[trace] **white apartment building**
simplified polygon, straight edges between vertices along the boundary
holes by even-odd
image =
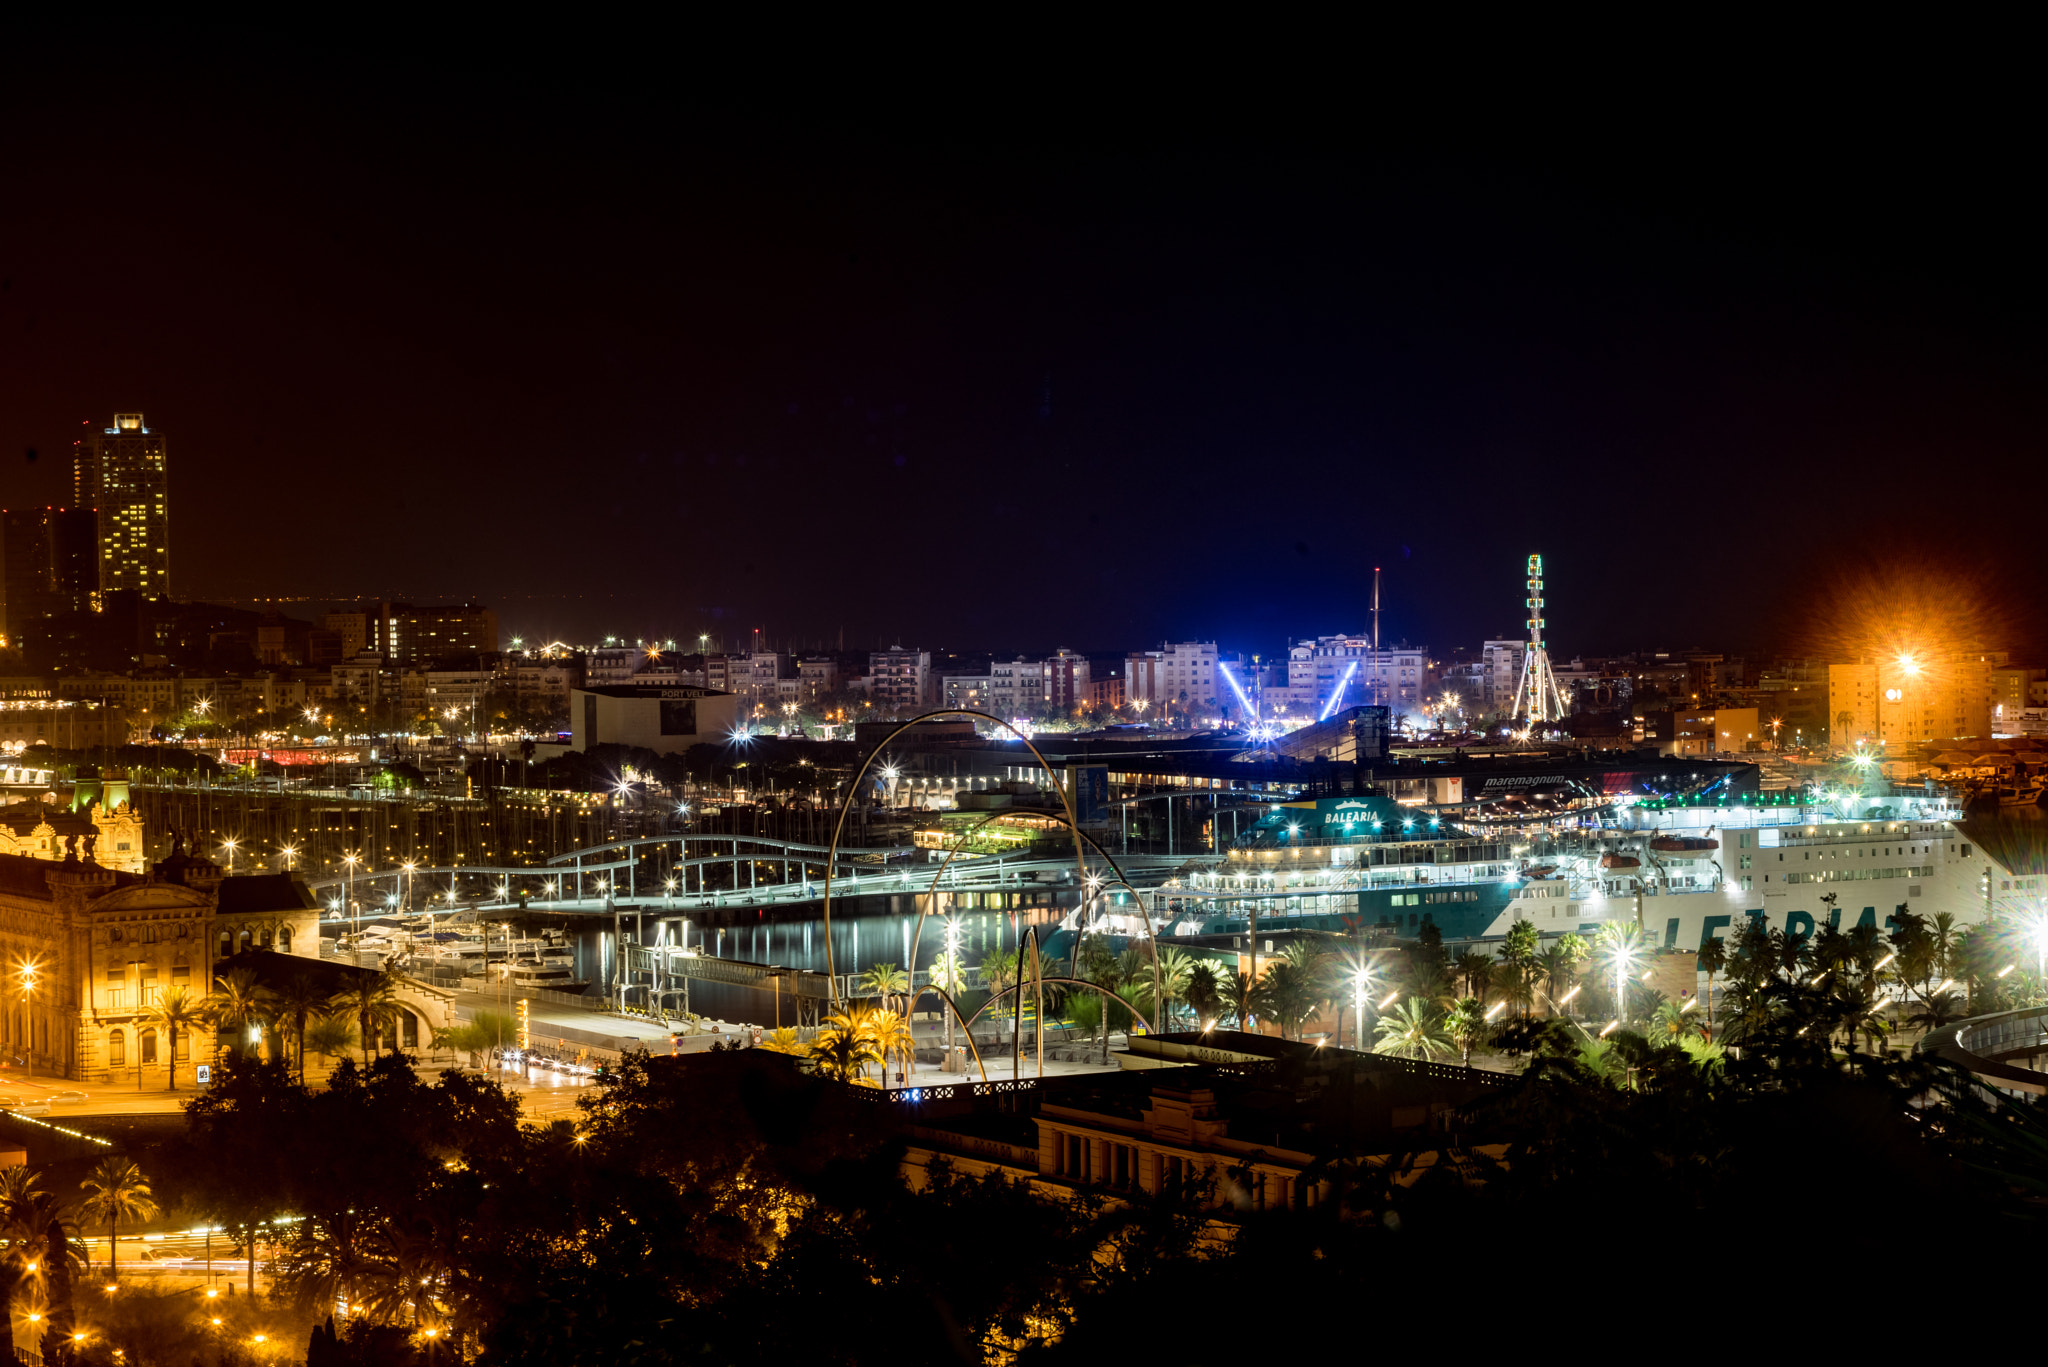
[[[988,686],[988,699],[993,714],[1006,720],[1034,715],[1044,706],[1044,678],[1041,663],[1018,657],[1014,661],[992,661]]]
[[[1062,649],[1041,664],[1044,697],[1047,704],[1067,710],[1088,705],[1090,701],[1090,663],[1087,658]]]
[[[515,665],[510,672],[514,695],[522,702],[545,701],[566,706],[570,689],[583,687],[583,673],[571,662],[560,659]]]
[[[1178,703],[1197,708],[1213,705],[1231,694],[1227,685],[1217,676],[1218,653],[1215,641],[1164,644],[1157,650],[1134,652],[1126,659],[1126,700],[1135,701],[1141,699],[1158,708]]]
[[[1483,672],[1480,679],[1484,694],[1471,700],[1484,713],[1512,707],[1516,694],[1526,643],[1523,639],[1487,640],[1482,647]]]
[[[585,680],[588,687],[618,686],[630,683],[645,660],[644,652],[640,648],[629,646],[608,646],[588,651],[585,657]]]
[[[885,652],[872,652],[869,657],[870,694],[875,708],[884,715],[910,716],[932,704],[937,697],[931,673],[930,653],[926,651],[908,651],[898,645]]]
[[[798,679],[801,685],[798,691],[800,701],[812,701],[838,691],[840,685],[838,661],[831,659],[800,660],[796,667]]]
[[[1298,709],[1313,708],[1317,715],[1351,706],[1378,705],[1389,707],[1395,716],[1420,712],[1432,681],[1428,647],[1382,646],[1376,653],[1368,636],[1340,635],[1305,640],[1290,648],[1284,699]],[[1273,702],[1276,694],[1269,686],[1267,700]]]
[[[398,681],[401,704],[409,710],[430,715],[439,722],[467,725],[475,708],[475,715],[481,715],[485,698],[494,680],[493,672],[477,670],[433,670],[405,669],[400,671]]]
[[[360,652],[349,659],[330,667],[329,696],[336,701],[346,703],[375,704],[383,693],[383,657],[371,652]]]
[[[948,674],[941,677],[941,705],[948,708],[966,709],[985,712],[991,709],[991,676],[987,674]]]

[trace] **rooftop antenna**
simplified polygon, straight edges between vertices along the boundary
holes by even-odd
[[[1530,636],[1525,648],[1521,674],[1510,716],[1512,722],[1527,720],[1534,724],[1562,720],[1566,713],[1543,640],[1544,582],[1543,560],[1539,553],[1528,556],[1525,604],[1529,613],[1525,623]]]

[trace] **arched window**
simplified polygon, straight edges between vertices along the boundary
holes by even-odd
[[[122,943],[122,928],[117,925],[110,928],[110,943],[117,944]]]
[[[238,934],[236,942],[236,949],[237,953],[243,952],[249,949],[251,944],[251,932],[245,928]]]
[[[291,953],[291,931],[289,927],[281,927],[278,931],[277,949],[282,953]]]
[[[402,1008],[398,1011],[400,1030],[400,1048],[417,1049],[419,1045],[419,1019],[410,1011]]]
[[[229,957],[231,953],[231,941],[230,932],[222,930],[219,935],[218,957],[223,958]]]
[[[157,1032],[152,1029],[145,1029],[140,1036],[140,1055],[142,1064],[146,1065],[153,1064],[157,1061]]]
[[[121,1029],[116,1028],[109,1031],[108,1044],[108,1059],[110,1067],[118,1068],[126,1065],[125,1034]]]
[[[261,932],[260,941],[260,947],[266,950],[272,949],[273,941],[272,933],[269,929],[265,929]]]

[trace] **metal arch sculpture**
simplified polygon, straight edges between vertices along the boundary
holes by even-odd
[[[1074,817],[1071,797],[1059,783],[1057,774],[1025,734],[1010,723],[988,714],[965,709],[940,709],[920,715],[898,725],[865,756],[847,788],[847,799],[841,806],[827,854],[822,907],[828,965],[830,999],[835,1009],[838,1003],[836,960],[831,931],[831,882],[838,848],[855,794],[874,760],[897,736],[925,721],[943,717],[973,718],[990,721],[1008,731],[1027,747],[1059,791],[1072,828],[1078,829],[1078,822]],[[1078,840],[1076,846],[1077,871],[1085,882],[1087,870]]]
[[[963,1017],[956,1003],[946,991],[935,984],[928,984],[924,987],[909,989],[906,1000],[906,1017],[910,1006],[927,991],[938,995],[960,1024],[969,1049],[980,1072],[983,1083],[988,1082],[985,1065],[971,1034],[970,1019]]]
[[[1103,996],[1106,1000],[1123,1006],[1137,1022],[1148,1030],[1156,1031],[1157,1027],[1143,1016],[1132,1003],[1098,984],[1080,978],[1046,976],[1041,978],[1033,978],[1029,983],[1021,982],[1003,988],[994,993],[990,997],[967,1022],[971,1040],[971,1024],[996,1004],[1000,998],[1032,986],[1057,984],[1072,987],[1085,987]],[[1042,1019],[1038,1028],[1043,1031]]]
[[[1152,915],[1138,889],[1131,885],[1114,859],[1102,846],[1078,827],[1069,825],[1078,841],[1085,841],[1109,866],[1115,876],[1112,881],[1129,891],[1146,922],[1147,932],[1146,941],[1155,979],[1155,1010],[1163,1000],[1163,985]],[[957,842],[936,873],[919,912],[909,951],[910,967],[907,971],[913,973],[923,924],[930,913],[929,907],[935,900],[940,879],[963,846]],[[984,816],[961,833],[961,840],[1005,813],[999,809]],[[1096,894],[1091,894],[1083,900],[1081,909],[1085,910]],[[1156,1019],[1150,1026],[1156,1030],[1159,1024]],[[1090,877],[1084,872],[1084,882]]]

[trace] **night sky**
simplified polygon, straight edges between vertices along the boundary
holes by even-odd
[[[1871,572],[1989,601],[2011,649],[2036,654],[2048,576],[2033,533],[2047,484],[2038,158],[2002,138],[2037,121],[1971,81],[1965,99],[1873,71],[1858,85],[1786,95],[1776,78],[1690,83],[1650,72],[1626,90],[1491,83],[1395,90],[1386,74],[1132,66],[1105,54],[1085,70],[885,60],[725,63],[705,52],[671,68],[633,43],[482,56],[462,43],[126,31],[8,43],[0,105],[0,504],[63,502],[80,423],[138,409],[171,437],[173,590],[179,597],[482,598],[524,637],[766,632],[778,644],[1112,651],[1198,636],[1247,650],[1366,625],[1372,567],[1386,567],[1384,634],[1446,647],[1519,630],[1522,557],[1549,557],[1552,635],[1563,654],[1649,648],[1799,649],[1827,597]]]

